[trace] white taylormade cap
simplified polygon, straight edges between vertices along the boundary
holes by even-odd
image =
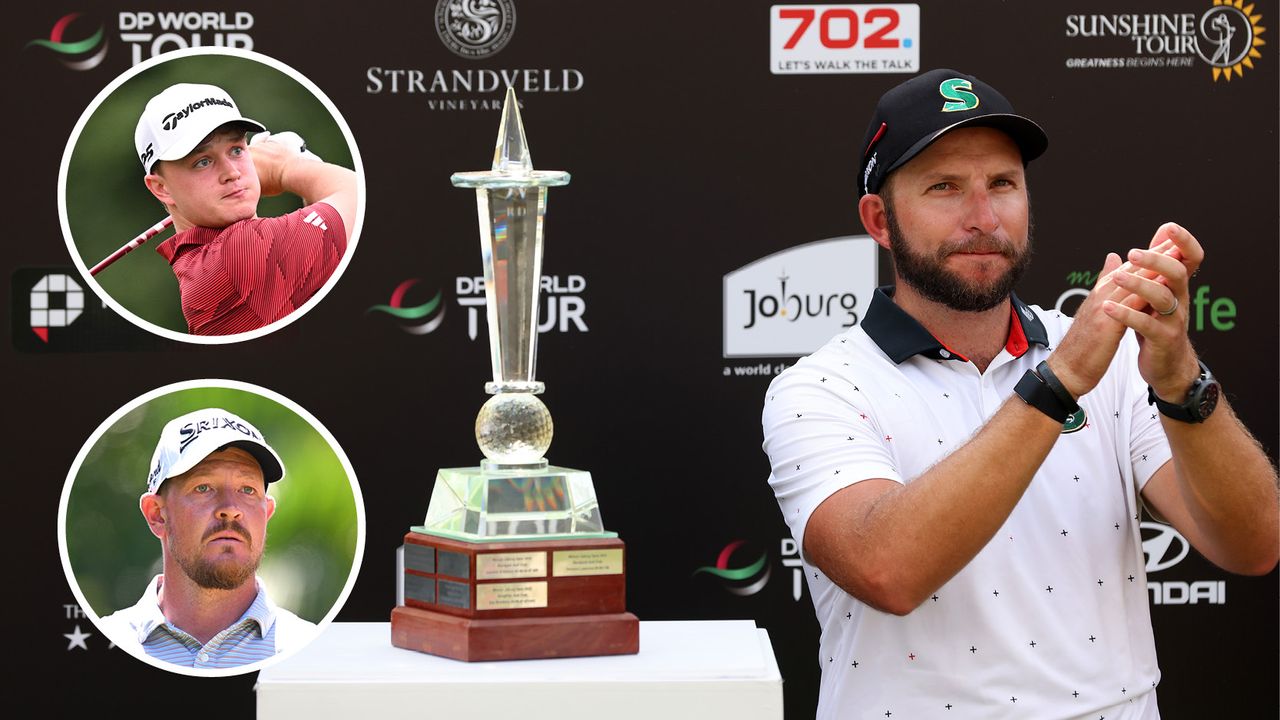
[[[261,467],[266,484],[283,478],[284,472],[283,463],[258,430],[240,417],[220,408],[207,408],[183,415],[168,422],[163,429],[152,459],[147,480],[147,492],[155,493],[165,480],[188,471],[212,453],[230,446],[242,449],[253,455]]]
[[[155,162],[159,160],[178,160],[190,153],[198,144],[214,130],[225,123],[236,122],[246,123],[255,131],[261,132],[266,128],[256,121],[243,117],[231,97],[225,90],[213,85],[183,83],[171,86],[148,101],[135,130],[135,147],[146,173],[150,173]]]

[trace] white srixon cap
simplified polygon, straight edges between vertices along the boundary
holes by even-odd
[[[135,130],[135,148],[146,173],[151,173],[155,162],[161,160],[178,160],[190,153],[204,138],[221,125],[232,122],[246,123],[254,131],[266,130],[263,125],[242,115],[234,101],[226,91],[214,85],[181,83],[171,86],[148,101]]]
[[[156,493],[164,481],[190,470],[212,453],[228,447],[240,448],[252,454],[261,467],[266,484],[283,478],[284,466],[278,455],[266,442],[262,434],[251,424],[234,414],[220,408],[206,408],[183,415],[168,422],[163,429],[152,459],[147,480],[147,492]]]

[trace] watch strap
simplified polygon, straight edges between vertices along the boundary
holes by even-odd
[[[1182,404],[1165,401],[1156,395],[1153,388],[1148,384],[1148,404],[1156,406],[1160,413],[1172,419],[1187,423],[1203,423],[1216,407],[1216,382],[1207,366],[1201,361],[1197,360],[1201,373],[1193,382]],[[1202,387],[1214,384],[1212,401],[1202,412],[1202,396],[1207,390]]]
[[[1069,405],[1064,404],[1062,400],[1036,371],[1029,368],[1015,386],[1014,391],[1024,402],[1040,411],[1057,422],[1064,423],[1080,407],[1074,401]]]

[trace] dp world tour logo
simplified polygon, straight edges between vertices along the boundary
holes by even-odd
[[[730,562],[735,552],[741,547],[746,544],[746,540],[735,540],[729,544],[720,552],[715,565],[698,568],[693,574],[707,573],[720,578],[726,591],[739,596],[747,596],[756,594],[768,583],[773,569],[767,563],[768,553],[764,552],[754,561],[747,565],[738,567],[730,567]]]
[[[408,334],[421,335],[430,333],[439,327],[445,317],[445,308],[442,302],[442,292],[438,291],[432,299],[420,305],[406,307],[404,304],[406,293],[421,280],[414,278],[400,283],[393,292],[388,304],[372,306],[366,310],[366,314],[375,311],[390,315],[401,320],[401,329]]]
[[[445,46],[459,56],[470,59],[482,58],[496,53],[505,47],[512,37],[516,22],[516,12],[512,0],[438,0],[435,17],[437,33]]]
[[[108,44],[105,38],[103,27],[100,23],[95,33],[85,38],[77,40],[65,40],[67,30],[82,13],[70,13],[59,19],[54,25],[47,40],[38,38],[31,41],[24,47],[39,46],[47,48],[60,56],[59,61],[71,70],[84,71],[97,67],[107,55]]]

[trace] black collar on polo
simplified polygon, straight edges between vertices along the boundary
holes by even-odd
[[[968,362],[967,358],[947,348],[907,312],[892,301],[894,286],[887,285],[875,289],[871,303],[861,324],[863,329],[888,357],[898,364],[916,355],[938,360],[958,360]],[[1032,342],[1049,348],[1047,329],[1032,310],[1015,295],[1011,293],[1012,317],[1009,336],[1006,342],[1006,349],[1017,358],[1025,353]]]

